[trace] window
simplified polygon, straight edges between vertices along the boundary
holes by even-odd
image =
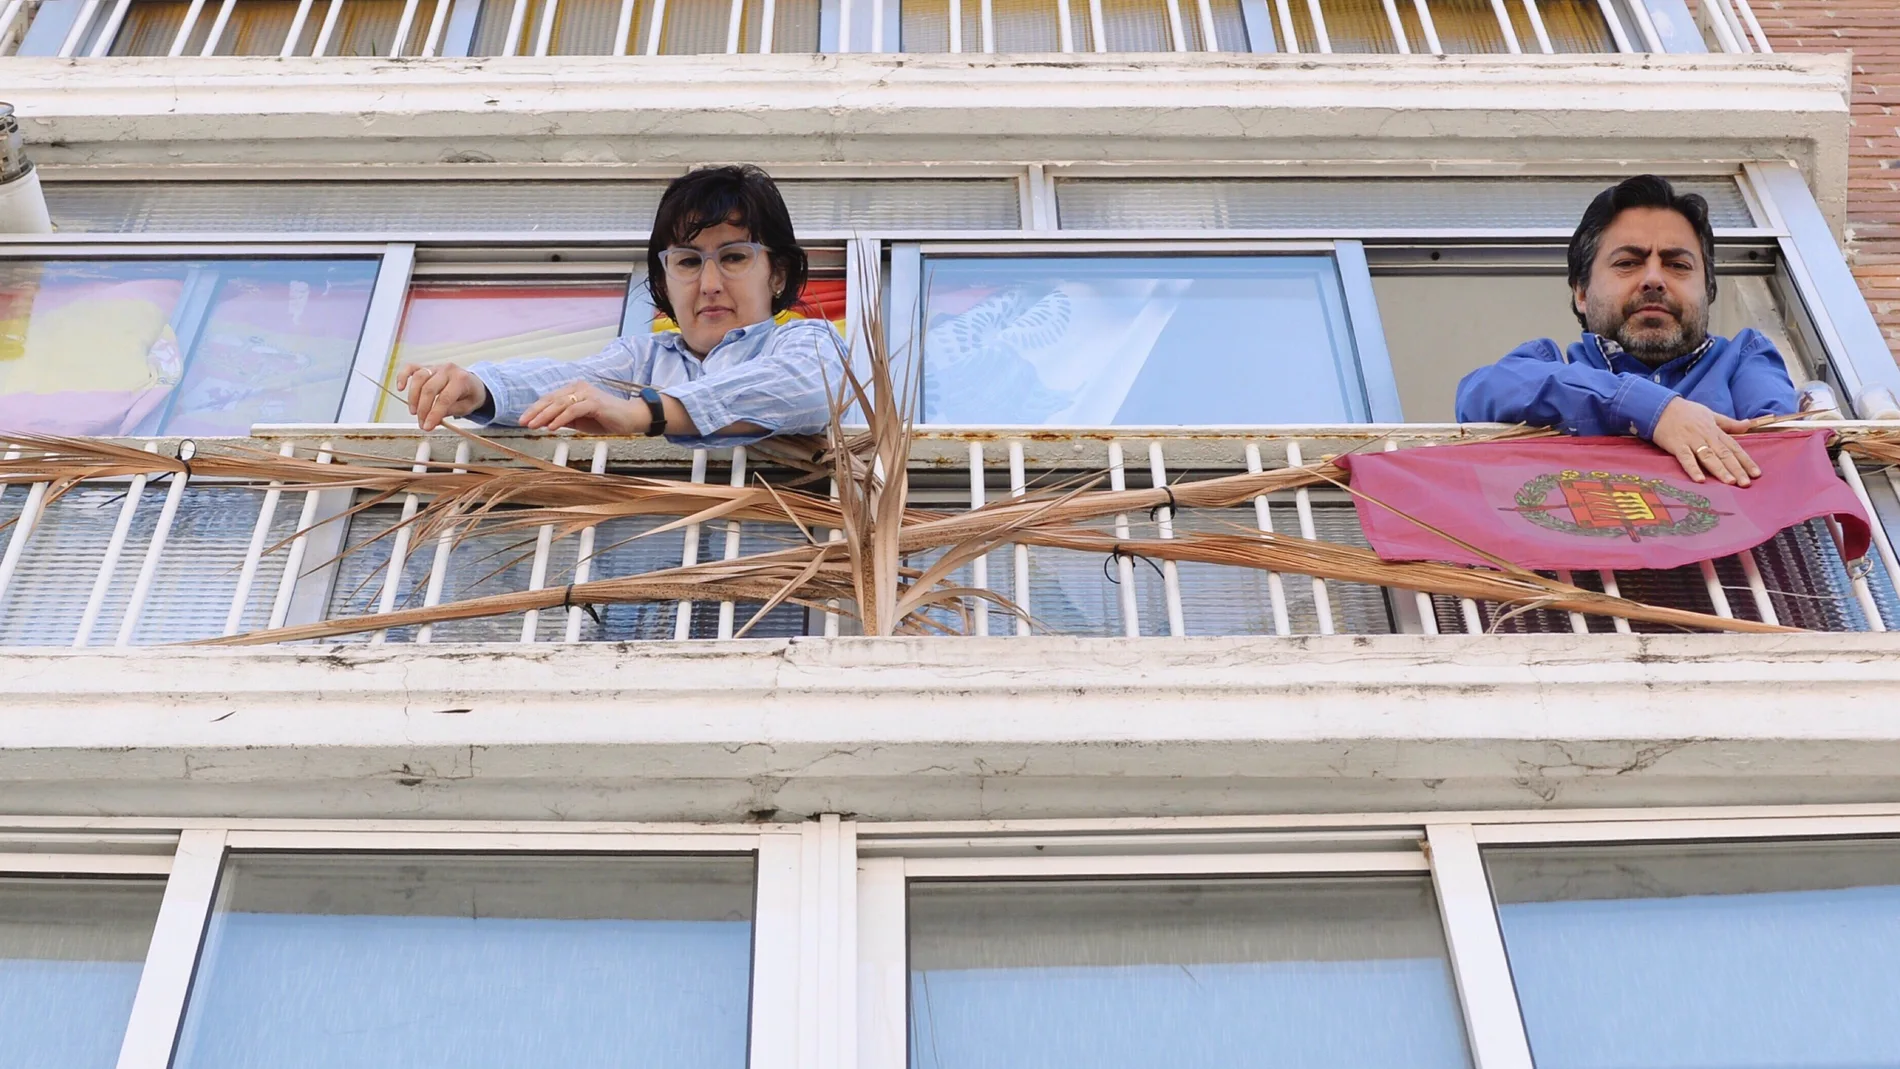
[[[1409,52],[1506,54],[1510,49],[1496,9],[1488,0],[1429,0],[1423,5],[1432,21],[1428,32],[1415,3],[1382,4],[1379,0],[1325,0],[1319,7],[1327,40],[1323,48],[1308,4],[1295,0],[1279,8],[1292,23],[1301,52],[1368,53],[1400,53],[1391,19],[1397,18]],[[1513,0],[1505,5],[1520,50],[1530,53],[1544,51],[1536,29],[1525,9],[1535,3],[1553,53],[1617,52],[1616,41],[1595,0]]]
[[[913,882],[909,889],[910,1063],[914,1069],[1033,1069],[1070,1064],[1116,1069],[1253,1066],[1350,1067],[1460,1067],[1469,1065],[1449,961],[1429,880],[1416,877],[980,882]]]
[[[333,22],[324,3],[306,9],[301,24],[296,22],[301,0],[237,0],[224,18],[217,3],[193,5],[185,0],[133,0],[107,51],[111,56],[164,56],[170,53],[179,33],[191,19],[180,54],[194,56],[203,54],[213,32],[219,33],[210,55],[279,56],[294,26],[298,33],[289,55],[307,56],[317,54],[332,56],[420,56],[434,4],[424,0],[404,27],[405,0],[342,0]],[[78,52],[85,55],[93,44],[88,40]],[[400,49],[395,39],[398,33],[404,33]]]
[[[313,259],[309,260],[0,261],[0,427],[50,433],[106,435],[154,434],[243,435],[255,423],[322,422],[335,419],[366,314],[379,263],[374,259]]]
[[[639,1064],[667,1069],[742,1069],[746,1063],[754,890],[751,857],[408,856],[235,854],[227,864],[203,946],[173,1064],[183,1069],[235,1066],[439,1065],[516,1067],[618,1064],[637,1051]]]
[[[926,257],[923,263],[923,421],[948,424],[1121,425],[1343,422],[1367,419],[1368,407],[1337,265],[1325,255],[1118,255]]]
[[[114,881],[79,878],[21,878],[0,876],[0,1036],[5,1036],[3,1060],[9,1066],[58,1066],[62,1069],[109,1069],[116,1064],[164,889],[161,881]]]
[[[1498,849],[1486,853],[1515,985],[1539,1069],[1644,1067],[1889,1065],[1900,1061],[1900,1032],[1892,1027],[1892,970],[1900,949],[1900,851],[1891,840],[1760,844],[1672,844]]]

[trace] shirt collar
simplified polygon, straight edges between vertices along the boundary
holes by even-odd
[[[1716,339],[1713,335],[1708,335],[1695,349],[1649,370],[1656,372],[1679,364],[1685,373],[1710,351]],[[1621,345],[1607,336],[1592,334],[1606,362],[1611,363],[1614,357],[1628,355]]]

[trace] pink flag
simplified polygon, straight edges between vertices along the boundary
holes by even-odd
[[[1832,468],[1826,448],[1831,431],[1753,433],[1741,441],[1764,474],[1749,488],[1730,487],[1713,478],[1698,484],[1686,477],[1674,457],[1633,438],[1560,438],[1445,446],[1343,456],[1337,462],[1350,471],[1358,514],[1365,534],[1380,557],[1387,560],[1433,560],[1476,565],[1491,563],[1420,525],[1418,521],[1522,567],[1532,569],[1665,569],[1734,554],[1765,542],[1784,529],[1820,515],[1839,521],[1849,561],[1865,555],[1870,543],[1869,521],[1856,496]]]

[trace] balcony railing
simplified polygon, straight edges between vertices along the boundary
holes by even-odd
[[[371,500],[366,490],[293,491],[162,472],[154,476],[83,481],[60,492],[45,482],[0,489],[0,645],[123,646],[176,642],[634,574],[779,548],[805,538],[791,525],[713,522],[642,538],[665,518],[616,519],[576,534],[487,532],[411,546],[403,519],[416,513],[416,499]],[[1520,611],[1467,599],[1209,564],[1164,562],[1038,546],[1004,545],[964,569],[958,585],[994,590],[1028,612],[1028,620],[988,603],[971,607],[971,630],[988,635],[1047,633],[1113,636],[1645,631],[1653,625],[1546,610]],[[1064,430],[980,429],[919,433],[908,474],[912,505],[960,510],[1093,473],[1117,489],[1306,464],[1350,449],[1416,447],[1460,440],[1488,429],[1410,424],[1396,427]],[[1843,453],[1842,472],[1876,522],[1876,551],[1854,568],[1841,560],[1823,520],[1792,529],[1752,552],[1675,571],[1556,576],[1577,585],[1678,608],[1818,630],[1900,629],[1893,549],[1879,519],[1893,517],[1898,485],[1889,470],[1861,470]],[[344,641],[528,643],[733,637],[759,606],[687,601],[560,609],[388,630]],[[1258,497],[1249,507],[1113,517],[1100,525],[1118,539],[1168,537],[1181,530],[1263,530],[1365,546],[1353,506],[1342,492],[1310,488]],[[689,452],[645,441],[526,436],[506,444],[567,465],[738,484],[793,475],[748,463],[747,450]],[[407,463],[495,460],[463,440],[373,426],[256,428],[253,438],[192,443],[194,449],[250,448],[344,463],[366,455]],[[849,615],[785,605],[757,620],[752,636],[834,635],[853,631]],[[180,455],[178,438],[125,442],[166,457]]]
[[[526,0],[29,0],[0,0],[0,55],[115,56],[310,56],[411,57],[863,52],[884,53],[1098,53],[1185,52],[1456,54],[1773,51],[1746,0],[1010,0]]]

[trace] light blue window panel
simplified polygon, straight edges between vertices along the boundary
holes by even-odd
[[[106,881],[82,879],[0,879],[0,1068],[55,1067],[62,1069],[110,1069],[117,1061],[163,892],[163,881]]]
[[[1451,973],[1429,881],[1411,877],[1057,882],[913,883],[910,892],[910,1069],[1072,1069],[1455,1069],[1469,1065]]]
[[[923,414],[925,423],[1090,426],[1200,424],[1337,423],[1367,420],[1368,406],[1339,266],[1330,255],[1069,255],[1026,257],[926,257],[922,264]]]
[[[645,1069],[744,1069],[747,1046],[754,866],[751,857],[420,857],[237,855],[223,876],[173,1065],[179,1069],[389,1067],[521,1069],[637,1064]]]
[[[1896,977],[1900,975],[1900,846],[1887,841],[1796,844],[1656,845],[1492,851],[1486,854],[1513,974],[1538,1069],[1840,1069],[1900,1065],[1900,1019],[1896,1019]]]

